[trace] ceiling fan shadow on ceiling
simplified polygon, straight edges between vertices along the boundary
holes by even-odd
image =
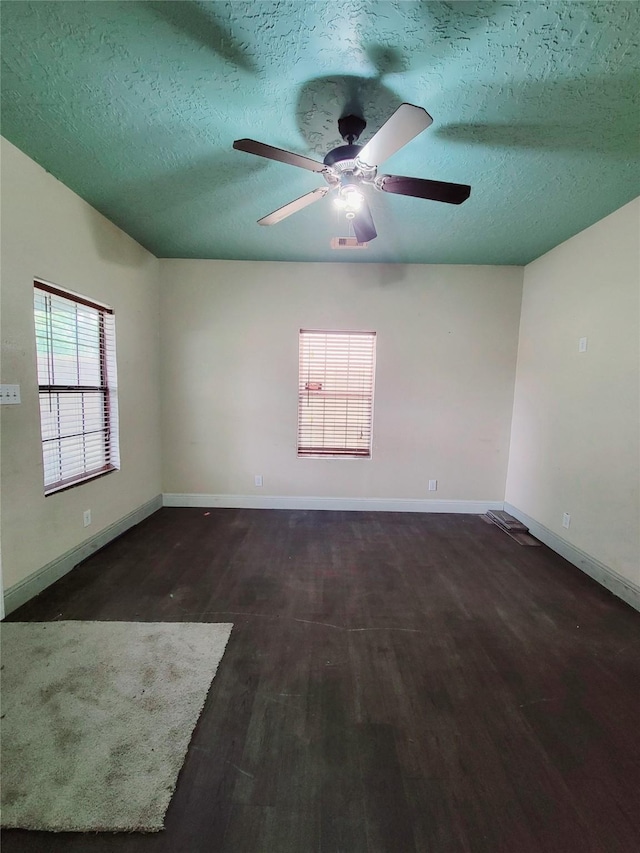
[[[380,191],[452,204],[461,204],[470,196],[471,187],[466,185],[405,176],[378,174],[378,166],[429,126],[433,120],[425,109],[404,102],[363,147],[356,143],[367,124],[361,117],[353,115],[343,116],[338,122],[339,133],[346,143],[329,151],[322,162],[250,139],[238,139],[232,144],[235,149],[309,170],[322,175],[328,185],[319,187],[257,220],[259,225],[273,225],[333,192],[337,193],[334,201],[352,224],[358,243],[371,242],[378,234],[363,190],[369,185]]]

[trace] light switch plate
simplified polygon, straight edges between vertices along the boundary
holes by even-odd
[[[16,384],[2,384],[0,387],[0,403],[5,405],[12,404],[21,404],[20,391],[20,385]]]

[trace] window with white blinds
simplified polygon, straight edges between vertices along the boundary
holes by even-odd
[[[119,468],[118,421],[116,384],[115,327],[113,311],[109,308],[40,282],[34,282],[34,308],[45,494],[50,494]]]
[[[346,332],[300,330],[299,347],[298,434],[298,456],[317,457],[369,458],[371,454],[375,363],[376,332]]]

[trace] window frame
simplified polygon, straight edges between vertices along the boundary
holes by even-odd
[[[47,384],[39,382],[40,362],[36,336],[36,369],[38,376],[38,390],[44,487],[45,497],[65,491],[119,470],[119,433],[117,421],[117,388],[109,372],[109,361],[112,360],[115,373],[115,327],[111,335],[107,335],[106,318],[115,316],[111,307],[35,278],[34,283],[34,297],[38,291],[96,311],[98,316],[98,352],[100,379],[100,385]],[[101,394],[104,427],[100,429],[83,429],[72,435],[62,435],[60,425],[56,435],[50,438],[43,437],[42,402],[52,396],[66,394]],[[98,432],[103,432],[105,464],[89,469],[85,466],[82,472],[47,483],[44,451],[47,443],[67,438],[92,435]],[[48,343],[48,358],[52,358],[54,334],[48,331],[46,339]],[[58,463],[62,473],[63,464],[61,452],[58,453]],[[36,321],[36,308],[34,304],[34,325]],[[79,368],[80,360],[78,355],[77,362]]]
[[[373,431],[375,392],[377,334],[375,331],[300,328],[298,336],[298,377],[296,453],[298,459],[348,460],[369,460],[373,458]],[[371,359],[369,367],[370,389],[365,395],[369,411],[367,423],[368,433],[368,445],[366,449],[354,447],[336,447],[324,448],[308,444],[301,444],[302,406],[304,396],[315,393],[321,394],[325,391],[322,387],[315,389],[309,387],[302,374],[303,365],[302,356],[303,339],[304,335],[318,335],[342,337],[354,336],[365,337],[371,341]],[[345,399],[351,392],[346,389],[332,391],[329,398],[334,402],[341,397]],[[349,424],[348,413],[344,419],[345,429]],[[352,422],[356,423],[358,419],[353,417]],[[345,366],[348,371],[348,359]]]

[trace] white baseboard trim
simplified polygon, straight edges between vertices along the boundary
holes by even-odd
[[[99,532],[94,536],[67,552],[4,592],[5,613],[9,614],[37,595],[71,570],[90,555],[127,530],[139,523],[162,507],[162,495],[158,495],[151,500]]]
[[[491,509],[503,509],[503,501],[428,500],[422,499],[379,498],[347,498],[288,496],[228,495],[196,494],[174,494],[168,493],[163,495],[163,506],[168,507],[234,508],[265,509],[360,511],[455,513],[462,514],[482,514]]]
[[[511,504],[504,502],[504,509],[527,526],[532,534],[550,548],[577,567],[632,607],[640,611],[640,587],[585,552],[565,540]]]

